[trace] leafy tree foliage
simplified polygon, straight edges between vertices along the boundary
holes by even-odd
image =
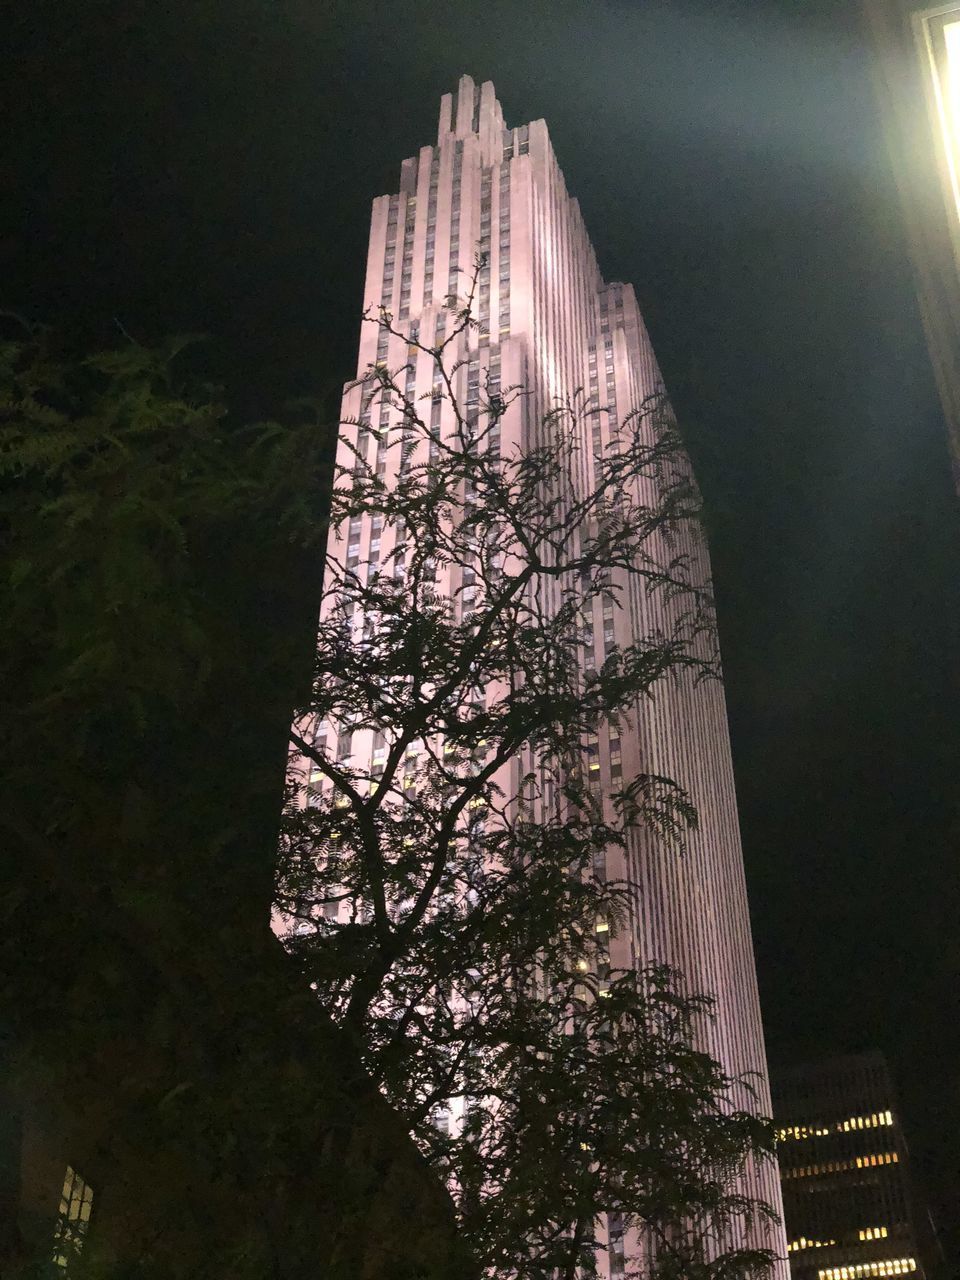
[[[43,335],[0,348],[0,517],[9,553],[0,623],[5,841],[0,1012],[16,1088],[65,1101],[55,1118],[129,1208],[136,1253],[102,1254],[104,1275],[283,1275],[316,1264],[328,1275],[438,1276],[470,1274],[422,1168],[402,1146],[406,1128],[456,1195],[462,1231],[489,1271],[533,1278],[592,1269],[607,1213],[615,1229],[646,1232],[661,1277],[762,1274],[769,1260],[746,1227],[765,1212],[733,1191],[735,1171],[768,1148],[767,1126],[733,1106],[730,1080],[695,1044],[708,1007],[667,970],[613,971],[604,937],[628,925],[632,888],[602,875],[605,856],[643,822],[676,847],[695,816],[679,785],[654,775],[631,779],[612,805],[600,806],[582,771],[584,736],[628,713],[660,680],[710,678],[709,603],[671,538],[695,517],[697,502],[666,407],[654,400],[630,418],[586,496],[571,483],[586,406],[577,398],[555,408],[530,448],[497,456],[496,438],[523,389],[489,387],[476,421],[455,394],[469,304],[437,357],[439,393],[455,414],[455,437],[436,440],[396,375],[372,369],[364,389],[401,406],[405,427],[383,446],[406,456],[399,484],[386,488],[361,450],[336,478],[333,523],[379,516],[388,550],[375,572],[328,555],[315,682],[292,741],[313,773],[309,807],[290,806],[277,901],[304,928],[291,947],[321,1000],[306,999],[267,946],[262,908],[272,853],[253,836],[249,764],[265,719],[281,723],[297,655],[275,620],[271,582],[304,583],[324,533],[316,480],[327,438],[316,422],[243,428],[232,423],[217,393],[179,375],[178,344],[154,353],[132,344],[85,360],[58,352]],[[602,595],[622,599],[628,575],[666,603],[668,625],[589,671],[580,647],[584,622]],[[323,747],[322,722],[384,734],[376,777]],[[253,718],[251,670],[275,690]],[[352,1047],[402,1120],[379,1105]],[[322,1205],[324,1255],[306,1207]]]
[[[772,1135],[765,1119],[735,1106],[733,1082],[696,1044],[710,1001],[686,991],[681,976],[663,967],[612,969],[608,938],[628,926],[635,888],[606,874],[604,862],[638,824],[656,831],[665,850],[678,851],[697,815],[678,781],[647,774],[632,778],[603,805],[585,774],[585,743],[604,725],[618,725],[664,681],[710,679],[716,674],[709,598],[679,535],[697,520],[698,500],[668,407],[660,396],[645,402],[621,424],[616,442],[595,459],[591,485],[578,478],[591,407],[579,392],[554,407],[521,444],[501,447],[526,391],[489,381],[475,410],[462,396],[472,295],[436,349],[398,331],[386,311],[369,318],[434,365],[433,391],[418,401],[404,368],[371,367],[359,383],[363,413],[342,428],[349,455],[337,465],[330,524],[340,541],[328,547],[314,683],[293,735],[296,756],[276,900],[291,923],[289,942],[322,1001],[361,1043],[365,1064],[454,1191],[464,1232],[490,1274],[540,1278],[594,1273],[605,1230],[644,1236],[655,1278],[764,1276],[773,1262],[761,1230],[769,1208],[740,1194],[735,1177],[748,1163],[769,1157]],[[660,603],[661,624],[591,668],[583,631],[605,599],[623,607],[631,579]],[[371,522],[381,549],[365,559],[342,548],[363,520]],[[369,426],[386,403],[400,422],[388,435]],[[452,427],[441,434],[425,407],[439,400]],[[377,464],[396,455],[395,480]]]
[[[70,351],[51,333],[34,332],[0,347],[0,521],[5,549],[0,626],[0,775],[4,797],[0,865],[0,1085],[8,1105],[52,1151],[47,1200],[36,1219],[0,1203],[0,1272],[12,1278],[49,1274],[56,1196],[68,1161],[95,1187],[94,1225],[80,1258],[89,1276],[213,1280],[309,1274],[414,1280],[470,1276],[471,1261],[456,1235],[448,1198],[367,1076],[345,1034],[336,1030],[268,929],[286,736],[300,661],[308,670],[311,617],[294,644],[294,610],[323,531],[324,456],[330,436],[314,421],[248,426],[233,421],[218,391],[198,383],[182,341],[152,351],[131,343],[91,356]],[[262,823],[265,797],[273,825]]]
[[[22,800],[4,815],[37,847],[55,831],[100,830],[90,853],[101,872],[113,862],[115,891],[150,896],[149,880],[122,865],[131,843],[108,836],[108,832],[145,833],[182,780],[187,744],[196,752],[199,722],[247,659],[249,641],[235,561],[243,558],[251,575],[264,574],[282,541],[271,529],[270,510],[285,509],[282,485],[275,486],[277,453],[257,448],[254,434],[232,425],[216,393],[181,374],[183,340],[156,352],[132,344],[85,359],[62,354],[48,335],[0,347],[0,459],[5,475],[0,511],[9,556],[2,622],[2,712],[9,731],[3,765],[10,792]],[[213,803],[203,817],[212,845],[224,847],[232,834]],[[263,667],[277,669],[291,655],[265,630],[260,650]],[[166,887],[195,883],[186,866],[165,866]],[[254,560],[243,527],[257,529],[267,550]],[[202,794],[191,795],[189,821],[196,828],[205,806]],[[168,837],[179,805],[172,804],[162,816]],[[211,745],[226,726],[221,719],[208,738]],[[36,808],[38,784],[45,803]]]

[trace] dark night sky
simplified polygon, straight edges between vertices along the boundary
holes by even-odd
[[[0,246],[0,303],[111,336],[113,316],[143,341],[178,328],[211,333],[224,371],[250,402],[335,386],[353,372],[370,199],[396,187],[400,160],[434,139],[439,98],[463,72],[495,81],[509,124],[545,117],[571,192],[579,196],[606,278],[634,281],[710,507],[715,571],[762,997],[772,1061],[877,1045],[889,1052],[907,1096],[915,1152],[938,1178],[955,1175],[960,1114],[958,698],[960,511],[950,487],[942,425],[921,333],[856,10],[836,3],[520,3],[446,4],[249,0],[66,5],[37,0],[8,17],[5,134],[14,151],[2,168],[19,188]]]

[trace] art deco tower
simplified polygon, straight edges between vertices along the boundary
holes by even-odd
[[[582,387],[597,408],[582,449],[583,468],[592,466],[593,451],[608,444],[624,416],[660,387],[660,376],[631,285],[604,283],[576,200],[569,196],[543,121],[507,129],[491,83],[478,86],[465,75],[455,94],[442,98],[437,142],[402,164],[399,193],[374,200],[363,307],[387,307],[397,327],[428,345],[443,334],[450,315],[448,297],[463,294],[478,250],[483,256],[473,311],[480,325],[465,335],[457,394],[468,415],[478,404],[480,387],[523,386],[527,391],[502,418],[503,447],[525,447],[556,398]],[[610,959],[615,968],[662,960],[682,971],[691,990],[715,996],[718,1009],[704,1047],[734,1075],[753,1074],[760,1108],[769,1114],[769,1095],[723,691],[719,682],[695,684],[681,680],[661,688],[616,735],[606,731],[588,747],[590,776],[600,794],[642,771],[674,777],[692,794],[700,823],[684,858],[664,852],[646,833],[636,831],[625,856],[617,850],[607,873],[634,881],[640,905],[630,929],[610,942]],[[372,324],[362,326],[357,375],[382,361],[392,369],[407,367],[406,395],[429,404],[431,430],[442,433],[450,408],[441,395],[431,396],[434,360]],[[402,461],[382,445],[392,409],[364,401],[362,385],[352,384],[345,394],[342,419],[346,422],[339,461],[349,469],[358,448],[389,485]],[[586,662],[599,668],[610,648],[656,628],[660,605],[634,582],[624,584],[624,608],[596,606]],[[351,568],[379,563],[381,531],[365,516],[339,531],[329,550]],[[376,776],[378,746],[372,733],[362,732],[336,748]],[[611,1278],[621,1274],[637,1245],[614,1230],[602,1262]],[[750,1169],[746,1193],[781,1204],[775,1168]],[[705,550],[690,533],[688,551],[708,578]],[[785,1257],[785,1236],[773,1228],[768,1243]],[[469,606],[469,590],[457,582],[458,599]]]

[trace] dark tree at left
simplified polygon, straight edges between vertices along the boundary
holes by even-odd
[[[131,342],[91,355],[68,350],[50,333],[16,331],[0,348],[0,525],[6,550],[0,617],[0,769],[4,796],[0,866],[0,1045],[3,1088],[32,1144],[26,1172],[69,1157],[95,1190],[94,1225],[73,1270],[97,1276],[469,1276],[445,1194],[362,1069],[350,1042],[333,1027],[269,932],[269,908],[289,712],[311,663],[310,634],[319,582],[330,432],[317,419],[249,426],[234,421],[221,392],[201,381],[202,346],[177,341],[155,351]],[[48,1223],[31,1213],[30,1186],[9,1186],[22,1210],[0,1236],[0,1271],[6,1276],[37,1276],[50,1266]]]

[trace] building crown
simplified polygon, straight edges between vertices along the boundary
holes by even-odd
[[[496,95],[493,83],[488,81],[479,85],[468,75],[461,75],[456,92],[443,95],[440,107],[438,133],[438,145],[452,138],[461,139],[473,134],[479,135],[481,144],[499,142],[505,127],[503,112]]]

